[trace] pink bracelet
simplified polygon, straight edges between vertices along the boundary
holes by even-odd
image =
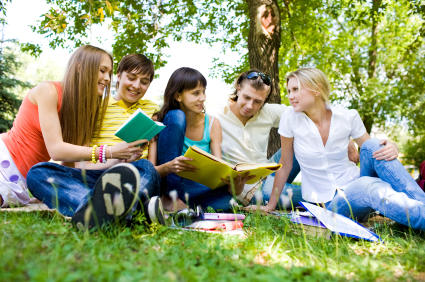
[[[104,146],[105,145],[101,145],[99,151],[99,162],[102,163],[103,163],[102,160],[102,153]]]

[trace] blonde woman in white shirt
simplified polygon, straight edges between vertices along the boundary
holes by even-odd
[[[324,204],[328,210],[332,210],[349,217],[353,215],[355,220],[364,221],[372,210],[376,210],[390,219],[413,228],[425,230],[425,194],[397,159],[398,153],[398,147],[387,140],[372,139],[367,132],[357,111],[345,109],[341,107],[330,104],[328,100],[331,87],[326,75],[320,70],[313,68],[302,68],[290,74],[287,78],[287,87],[290,101],[292,108],[283,113],[279,127],[279,133],[281,137],[281,159],[282,169],[276,173],[272,195],[280,195],[285,183],[292,168],[292,155],[294,151],[303,173],[302,190],[302,196],[306,201]],[[351,136],[360,148],[360,169],[348,159],[347,146]],[[271,197],[269,203],[260,209],[268,211],[275,209],[279,197]]]

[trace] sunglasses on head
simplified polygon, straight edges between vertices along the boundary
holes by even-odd
[[[253,72],[249,72],[246,77],[248,79],[258,79],[256,78],[260,77],[264,83],[265,84],[268,86],[269,86],[271,85],[271,81],[270,77],[266,74],[261,72],[251,71]]]

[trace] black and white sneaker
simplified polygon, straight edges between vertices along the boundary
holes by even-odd
[[[160,198],[156,196],[153,196],[149,201],[145,202],[144,207],[144,211],[146,219],[148,223],[157,223],[163,225],[165,225],[164,213],[164,209]]]
[[[73,222],[79,230],[89,230],[94,227],[101,227],[104,225],[124,218],[134,205],[138,197],[140,186],[140,175],[138,170],[132,165],[126,163],[122,163],[114,166],[104,172],[97,181],[90,199],[80,210],[76,212],[72,218]]]
[[[164,213],[165,214],[161,199],[159,197],[155,196],[150,199],[151,200],[146,200],[143,205],[143,207],[140,206],[140,201],[137,201],[130,212],[129,212],[125,218],[125,221],[130,224],[132,223],[133,217],[139,211],[141,211],[145,216],[147,223],[150,224],[154,222],[163,225],[165,225]]]

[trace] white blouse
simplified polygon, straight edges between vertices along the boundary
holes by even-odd
[[[353,162],[349,161],[347,149],[350,138],[356,139],[364,135],[366,132],[364,125],[357,111],[346,109],[326,103],[326,108],[331,110],[332,114],[329,135],[326,146],[323,146],[323,142],[321,136],[317,127],[311,119],[303,112],[295,113],[292,107],[284,112],[281,118],[278,133],[284,137],[291,138],[295,138],[293,143],[295,155],[300,165],[303,177],[302,182],[302,195],[304,200],[317,203],[325,203],[333,199],[337,187],[343,189],[350,183],[359,178],[360,170]]]

